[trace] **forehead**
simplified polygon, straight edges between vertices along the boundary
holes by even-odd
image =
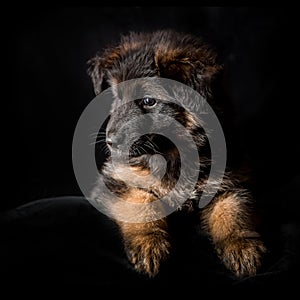
[[[149,97],[164,100],[171,100],[175,97],[169,91],[170,85],[168,82],[164,82],[160,77],[154,76],[152,77],[144,77],[127,80],[112,85],[112,91],[115,99],[122,100],[123,104],[125,102],[143,98],[145,97]]]
[[[150,49],[147,45],[143,44],[138,45],[140,46],[134,45],[131,47],[127,46],[120,49],[117,48],[116,51],[118,51],[118,57],[114,61],[111,67],[108,71],[108,76],[112,83],[119,83],[125,80],[130,80],[130,79],[146,77],[151,77],[157,75],[158,73],[154,60],[154,49]]]

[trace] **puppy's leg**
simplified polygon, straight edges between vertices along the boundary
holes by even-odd
[[[167,232],[167,224],[165,219],[144,223],[118,223],[120,227],[123,236],[125,248],[128,257],[136,270],[149,276],[152,277],[156,275],[160,269],[161,263],[167,259],[169,255],[170,247],[169,236]]]
[[[203,224],[210,235],[215,246],[217,253],[227,268],[231,270],[239,277],[247,276],[256,274],[257,270],[261,264],[261,259],[262,255],[266,250],[263,243],[260,239],[259,235],[255,230],[249,205],[249,199],[247,195],[240,191],[231,191],[218,195],[215,200],[203,209],[202,216]]]
[[[155,276],[159,271],[162,262],[168,258],[171,246],[168,232],[167,231],[167,223],[165,218],[158,218],[157,220],[148,222],[134,223],[117,221],[123,238],[126,254],[136,270],[151,277]],[[149,216],[155,216],[158,212],[160,216],[162,211],[155,211],[155,209],[147,206],[147,204],[157,200],[157,196],[144,190],[133,187],[138,185],[143,186],[143,175],[149,175],[150,171],[146,168],[142,169],[138,166],[132,167],[131,171],[136,173],[141,176],[136,177],[131,175],[128,171],[128,167],[121,165],[117,165],[114,170],[115,172],[111,175],[118,180],[118,176],[127,182],[129,187],[123,192],[119,194],[123,201],[140,204],[145,204],[144,208],[138,211],[140,220],[142,220],[144,216],[146,221]],[[123,209],[117,205],[112,208],[115,215],[125,215],[124,209]],[[152,178],[147,177],[147,182],[148,184],[150,179],[152,183],[160,184],[160,181],[154,177]],[[162,206],[160,210],[164,210]],[[120,218],[115,219],[120,220]]]

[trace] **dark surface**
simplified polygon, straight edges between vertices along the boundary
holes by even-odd
[[[142,286],[152,293],[158,289],[166,290],[192,291],[200,288],[211,292],[218,291],[216,287],[262,289],[268,292],[284,291],[287,295],[297,287],[299,260],[299,158],[297,93],[298,83],[295,74],[298,53],[295,44],[298,17],[292,9],[258,8],[144,7],[81,7],[25,8],[13,9],[13,26],[9,32],[9,43],[12,48],[14,112],[17,128],[14,136],[17,166],[9,177],[11,183],[10,196],[1,198],[1,258],[2,287],[11,287],[9,291],[17,291],[16,286],[24,286],[26,291],[33,291],[40,287],[53,290],[82,288],[120,290],[128,287],[132,290]],[[161,28],[172,28],[202,36],[218,48],[225,63],[225,75],[224,87],[233,107],[234,135],[254,168],[255,196],[263,216],[262,230],[269,249],[264,268],[258,276],[236,282],[220,264],[213,254],[205,238],[188,236],[183,248],[176,251],[170,262],[156,279],[148,280],[134,273],[124,258],[120,241],[114,225],[82,198],[74,176],[71,155],[73,132],[81,112],[94,97],[91,82],[86,73],[86,61],[104,46],[118,39],[120,34],[133,30],[149,30]]]
[[[290,219],[285,221],[279,220],[275,214],[269,218],[265,228],[264,238],[268,247],[268,253],[265,258],[264,265],[257,276],[241,279],[234,278],[230,272],[226,270],[216,257],[206,236],[195,234],[197,230],[182,232],[175,239],[175,246],[170,260],[163,266],[159,275],[153,280],[136,273],[127,262],[116,226],[112,222],[90,205],[86,199],[79,197],[56,197],[37,201],[1,214],[1,270],[3,287],[15,292],[24,291],[25,286],[25,293],[49,290],[54,291],[72,291],[97,290],[102,292],[109,291],[115,292],[119,290],[135,292],[141,289],[148,293],[166,292],[170,295],[177,292],[182,292],[186,295],[194,294],[193,287],[200,287],[202,292],[210,291],[214,292],[220,289],[227,291],[253,291],[258,289],[270,294],[284,291],[286,295],[291,295],[297,289],[299,260],[299,221]]]

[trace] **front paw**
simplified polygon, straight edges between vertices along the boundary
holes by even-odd
[[[169,257],[170,251],[170,244],[167,238],[160,235],[150,234],[146,236],[136,237],[131,243],[126,245],[126,252],[128,257],[130,261],[138,272],[148,275],[150,277],[154,277],[159,272],[161,264]]]
[[[257,233],[253,232],[248,233],[250,234],[243,234],[239,236],[232,237],[232,236],[223,241],[217,248],[218,253],[225,266],[230,270],[234,272],[237,277],[252,276],[256,274],[261,265],[262,255],[267,251],[263,243],[259,238]]]

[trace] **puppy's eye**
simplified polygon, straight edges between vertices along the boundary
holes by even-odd
[[[151,107],[155,106],[156,102],[157,104],[156,99],[149,97],[144,97],[142,100],[142,105],[149,107]]]

